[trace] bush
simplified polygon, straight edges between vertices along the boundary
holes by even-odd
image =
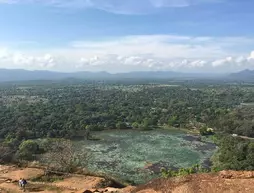
[[[229,136],[228,136],[221,138],[218,144],[219,148],[217,152],[213,155],[212,159],[213,163],[213,171],[224,170],[254,170],[254,142],[253,142],[239,138]]]
[[[210,172],[206,169],[201,167],[200,165],[196,164],[191,167],[187,168],[181,168],[177,170],[168,169],[167,171],[165,168],[162,168],[161,170],[161,174],[163,178],[166,178],[175,177],[188,175],[196,173],[203,173]]]
[[[23,160],[31,161],[32,160],[35,158],[35,154],[39,153],[39,147],[37,143],[35,141],[31,140],[25,140],[27,141],[23,141],[19,146],[19,148],[17,152],[18,159]]]
[[[74,147],[71,141],[70,140],[60,139],[49,139],[47,143],[45,146],[46,153],[44,153],[41,157],[41,162],[46,165],[48,171],[49,170],[50,170],[62,172],[73,172],[79,167],[85,166],[86,161],[88,160],[89,156],[88,152],[84,151],[78,154],[75,152]]]
[[[200,131],[200,135],[206,136],[209,135],[213,135],[214,133],[213,129],[209,128],[208,128],[205,126],[201,128]]]
[[[0,163],[2,164],[6,163],[10,163],[13,159],[15,152],[16,151],[14,151],[8,146],[4,144],[0,144]]]

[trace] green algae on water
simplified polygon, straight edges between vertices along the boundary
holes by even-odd
[[[95,136],[101,139],[100,141],[80,141],[76,142],[77,150],[86,148],[91,152],[92,158],[89,159],[88,168],[92,171],[102,173],[113,176],[114,178],[123,180],[124,181],[134,182],[136,184],[147,182],[153,178],[159,177],[161,168],[182,168],[189,167],[195,164],[201,164],[210,158],[215,148],[215,145],[211,143],[201,142],[190,137],[186,137],[186,133],[167,130],[139,131],[133,130],[110,130],[108,131],[103,131],[94,133]]]

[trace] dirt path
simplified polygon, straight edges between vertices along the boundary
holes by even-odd
[[[96,188],[102,184],[105,179],[97,177],[78,175],[72,175],[64,178],[63,180],[51,183],[47,182],[34,181],[30,180],[32,179],[44,176],[44,170],[33,168],[25,168],[23,169],[12,166],[0,166],[0,193],[19,193],[23,192],[18,185],[18,178],[24,178],[28,180],[28,184],[25,192],[34,193],[109,193],[241,193],[254,193],[254,171],[223,171],[218,173],[196,174],[178,178],[162,179],[157,179],[152,181],[147,184],[137,187],[128,187],[123,189],[111,188],[107,188],[96,190]]]
[[[35,193],[41,192],[48,193],[74,193],[78,191],[94,188],[103,180],[103,178],[93,177],[80,176],[70,177],[58,182],[53,183],[37,182],[32,182],[31,179],[37,178],[43,176],[45,172],[41,169],[31,168],[18,168],[14,166],[4,166],[0,165],[0,193],[16,193],[23,192],[18,185],[18,181],[21,177],[27,179],[28,183],[26,188],[26,192]]]
[[[70,189],[75,190],[92,189],[94,188],[105,179],[97,177],[84,176],[80,175],[81,176],[78,176],[67,178],[62,181],[57,182],[53,183],[55,186]]]
[[[29,180],[30,179],[42,176],[43,174],[44,176],[44,171],[40,169],[32,168],[18,169],[14,170],[16,169],[12,167],[12,170],[11,170],[7,172],[6,171],[2,174],[1,175],[2,178],[13,179],[11,180],[16,181],[20,179],[20,178],[24,178]]]
[[[30,179],[38,177],[44,175],[44,171],[40,169],[32,168],[23,168],[25,169],[14,167],[16,166],[4,166],[0,165],[0,192],[3,193],[16,193],[23,192],[18,185],[18,181],[20,178],[24,178],[28,180],[29,183],[27,187],[27,191],[26,192],[45,192],[51,193],[59,191],[55,188],[56,189],[52,188],[51,187],[52,191],[47,191],[46,188],[51,188],[49,187],[44,185],[43,183],[39,184],[33,183],[29,181]]]
[[[42,182],[38,181],[34,182],[34,179],[44,176],[44,172],[42,169],[30,168],[18,168],[14,166],[4,166],[0,165],[0,193],[19,193],[23,192],[18,185],[18,180],[21,178],[25,178],[28,182],[25,192],[34,193],[82,193],[86,191],[90,190],[90,192],[96,192],[96,188],[102,184],[105,179],[103,178],[90,176],[78,175],[73,175],[66,177],[62,180],[53,183],[47,182]],[[104,189],[99,189],[99,193],[103,192],[112,193],[110,192],[119,193],[127,193],[131,191],[127,189],[120,190],[115,188],[106,188]]]

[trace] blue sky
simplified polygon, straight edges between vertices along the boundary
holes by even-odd
[[[98,71],[105,70],[111,72],[117,72],[141,70],[165,70],[203,72],[228,72],[254,68],[254,18],[254,1],[249,0],[120,0],[10,0],[0,0],[0,68],[21,68],[33,70],[37,69],[61,71]]]

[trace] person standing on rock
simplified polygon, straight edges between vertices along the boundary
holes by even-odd
[[[23,189],[25,193],[25,188],[27,184],[27,182],[23,177]]]
[[[22,188],[22,178],[20,178],[19,183],[20,188]]]
[[[21,190],[22,188],[25,193],[25,189],[27,182],[24,178],[20,178],[19,183],[19,185],[21,188]]]

